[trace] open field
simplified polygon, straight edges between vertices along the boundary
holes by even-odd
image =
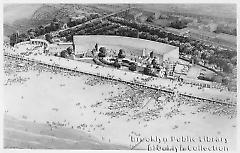
[[[195,3],[197,4],[143,4],[145,5],[140,4],[136,4],[133,6],[147,10],[156,12],[161,11],[171,12],[180,13],[188,13],[197,15],[201,16],[208,16],[224,18],[228,18],[235,19],[236,17],[236,5],[232,4],[199,4]]]

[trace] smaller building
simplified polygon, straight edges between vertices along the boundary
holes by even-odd
[[[190,30],[189,29],[189,28],[178,29],[170,27],[165,27],[165,28],[167,31],[176,35],[183,35],[188,34]]]

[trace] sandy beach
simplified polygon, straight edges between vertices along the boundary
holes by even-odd
[[[161,137],[169,137],[173,136],[180,137],[183,135],[192,137],[207,136],[217,138],[222,137],[228,140],[225,145],[231,150],[236,149],[236,107],[232,106],[216,104],[198,100],[181,97],[176,97],[160,91],[156,91],[152,89],[142,88],[115,81],[105,80],[98,77],[78,73],[74,74],[67,72],[54,71],[38,65],[30,65],[19,68],[13,60],[5,59],[4,98],[4,104],[5,116],[13,117],[17,120],[47,125],[58,128],[59,127],[81,132],[94,138],[94,141],[98,141],[103,143],[103,149],[118,149],[117,145],[124,146],[129,149],[137,144],[131,138],[156,136]],[[11,139],[4,139],[4,143],[6,148],[17,146],[21,148],[20,144],[14,146]],[[142,142],[133,149],[147,149],[148,142]],[[4,121],[4,128],[9,129],[9,125],[12,121],[8,117]],[[30,143],[27,145],[22,145],[23,148],[35,147]],[[58,148],[57,145],[50,145],[49,148]],[[170,145],[177,142],[169,142]],[[6,134],[8,130],[3,132]],[[21,136],[21,133],[16,134]],[[13,128],[18,129],[18,127]]]
[[[33,149],[74,149],[72,150],[78,149],[82,149],[86,150],[90,149],[105,150],[113,149],[117,150],[122,149],[126,149],[128,148],[123,146],[117,145],[110,145],[99,141],[91,135],[81,131],[75,129],[59,127],[55,128],[46,124],[38,123],[35,121],[33,122],[20,120],[10,116],[6,115],[4,117],[5,126],[4,127],[4,148]]]

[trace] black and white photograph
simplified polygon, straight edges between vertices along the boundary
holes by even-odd
[[[231,1],[223,3],[179,3],[167,2],[163,3],[151,2],[138,3],[134,2],[123,3],[95,2],[67,2],[52,3],[38,1],[34,3],[24,2],[11,2],[3,1],[2,6],[2,67],[3,77],[1,86],[3,93],[1,99],[3,107],[2,120],[2,147],[4,151],[29,149],[38,150],[123,150],[187,152],[234,152],[238,151],[237,122],[237,3]]]

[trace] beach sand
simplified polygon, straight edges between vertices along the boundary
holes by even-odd
[[[183,102],[178,106],[176,102],[165,102],[168,97],[161,93],[159,97],[162,108],[155,109],[155,100],[146,93],[140,93],[149,91],[147,90],[139,91],[126,84],[104,80],[88,75],[71,76],[66,73],[56,74],[49,72],[41,72],[34,70],[30,70],[26,72],[15,72],[5,77],[5,83],[9,79],[21,77],[27,79],[21,83],[17,82],[9,83],[4,84],[4,104],[5,116],[10,116],[4,119],[4,143],[6,148],[10,148],[16,146],[19,148],[53,148],[76,149],[106,149],[131,148],[137,143],[130,138],[155,136],[162,137],[169,137],[174,136],[178,137],[185,136],[196,137],[200,136],[219,137],[227,138],[228,142],[224,144],[232,150],[236,149],[236,117],[230,118],[229,115],[215,114],[214,116],[215,106],[205,105],[210,107],[205,111],[197,111],[206,104]],[[50,139],[36,136],[36,138],[25,137],[29,131],[23,131],[23,127],[31,131],[33,123],[37,123],[39,127],[36,132],[32,132],[38,135],[40,130],[46,130],[47,125],[61,127],[60,133],[56,132],[54,137],[61,137],[61,132],[74,130],[73,135],[68,133],[66,139],[71,139],[71,142],[56,139],[54,143],[48,143]],[[132,91],[135,95],[132,100],[138,98],[134,101],[139,101],[140,108],[135,106],[131,109],[130,105],[112,109],[111,107],[115,107],[128,101]],[[147,149],[148,142],[142,142],[133,149]],[[15,134],[27,143],[26,144],[15,141]],[[83,143],[86,138],[87,141],[83,148],[73,143]],[[74,134],[80,136],[81,140],[75,140]],[[135,93],[137,92],[139,96],[144,95],[141,100]],[[168,142],[169,146],[178,142]],[[96,146],[89,145],[96,141]],[[27,121],[32,123],[24,123],[21,121]],[[118,102],[112,99],[119,98]],[[157,115],[153,115],[155,110]],[[153,95],[157,96],[157,94],[148,94]],[[150,89],[149,92],[154,92]],[[211,145],[211,142],[206,145]],[[30,140],[35,142],[29,142]],[[188,142],[183,144],[189,144]]]
[[[82,149],[86,150],[91,149],[103,150],[101,149],[107,150],[112,149],[110,150],[117,149],[115,150],[124,149],[129,149],[123,146],[117,145],[110,145],[99,141],[91,135],[76,129],[59,127],[55,128],[45,124],[34,122],[20,120],[10,116],[6,115],[4,117],[4,148],[33,149]]]

